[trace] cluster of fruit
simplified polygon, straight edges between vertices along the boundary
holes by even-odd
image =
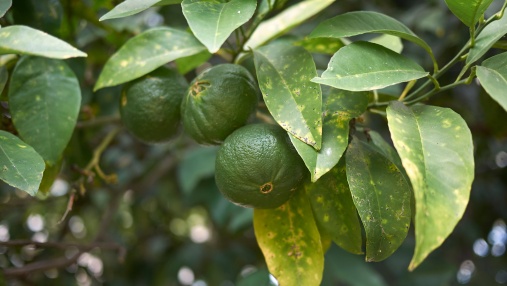
[[[241,206],[256,208],[274,208],[284,204],[301,184],[305,173],[304,164],[292,145],[286,132],[280,126],[263,123],[245,125],[258,105],[259,93],[257,84],[246,68],[235,64],[221,64],[204,71],[193,80],[189,86],[184,78],[177,72],[164,67],[156,70],[149,74],[126,85],[122,93],[120,105],[121,118],[127,129],[137,138],[147,143],[159,143],[168,141],[176,135],[182,120],[185,132],[200,144],[222,145],[217,153],[215,178],[218,188],[227,199]]]

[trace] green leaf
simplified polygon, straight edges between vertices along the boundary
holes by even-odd
[[[315,77],[312,81],[318,83],[331,86],[340,89],[355,91],[359,91],[380,89],[395,84],[425,77],[428,73],[423,70],[419,65],[410,59],[379,45],[367,42],[355,42],[342,48],[332,57],[327,69],[320,77]]]
[[[353,118],[360,116],[366,110],[368,103],[368,92],[353,92],[335,89],[331,89],[327,97],[324,109],[323,126],[323,133],[321,150],[318,151],[291,135],[290,138],[297,151],[302,158],[310,172],[312,182],[316,181],[335,166],[340,159],[348,144],[349,130],[349,121]]]
[[[203,178],[213,177],[215,169],[215,164],[216,154],[218,147],[202,147],[190,151],[186,154],[181,162],[178,166],[178,180],[183,192],[187,194],[194,190],[194,189]]]
[[[13,72],[9,88],[9,104],[13,122],[22,139],[33,147],[44,159],[48,165],[54,165],[60,158],[72,135],[80,108],[81,96],[80,86],[73,72],[64,61],[37,57],[23,57],[18,62]]]
[[[4,16],[5,14],[10,8],[12,4],[12,0],[0,0],[0,18]]]
[[[159,4],[161,5],[178,4],[182,2],[182,0],[126,0],[119,4],[110,11],[101,17],[98,21],[103,21],[105,20],[125,17],[133,15],[141,12],[155,5]]]
[[[475,25],[493,1],[494,0],[445,0],[445,2],[453,14],[469,27],[471,27]]]
[[[162,27],[148,30],[132,38],[123,45],[106,63],[98,79],[94,88],[95,91],[102,88],[121,84],[140,77],[173,60],[180,58],[198,54],[206,49],[194,36],[186,32],[171,28]]]
[[[311,53],[315,53],[332,55],[345,45],[340,39],[330,38],[305,38],[305,39],[295,42],[294,45],[300,46],[304,48]]]
[[[177,66],[178,72],[183,75],[191,71],[202,64],[206,62],[212,55],[206,50],[194,55],[182,58],[176,59],[175,62]]]
[[[44,162],[40,155],[30,146],[26,144],[17,137],[7,132],[0,130],[0,179],[12,186],[28,193],[33,196],[37,193],[39,185],[42,179],[44,168]]]
[[[387,34],[384,34],[369,40],[369,42],[381,45],[399,54],[401,53],[403,49],[403,45],[400,38],[399,37]]]
[[[264,255],[269,270],[277,279],[280,285],[319,285],[322,278],[324,260],[322,247],[320,237],[312,212],[309,202],[303,190],[298,190],[288,202],[281,206],[275,209],[254,209],[254,230],[257,241]]]
[[[299,139],[312,146],[317,150],[321,148],[322,134],[322,95],[320,85],[310,82],[311,78],[317,75],[316,68],[311,55],[304,48],[291,46],[281,43],[276,43],[254,50],[255,67],[259,84],[263,97],[268,109],[280,126]]]
[[[505,15],[500,19],[492,22],[483,29],[477,37],[475,41],[475,45],[471,48],[468,55],[466,59],[466,64],[470,65],[481,58],[493,45],[507,33],[507,18]]]
[[[496,101],[507,111],[507,95],[505,92],[507,89],[507,53],[503,53],[485,60],[482,64],[482,66],[477,66],[476,72],[481,84],[491,97]]]
[[[232,0],[227,2],[195,0],[184,0],[182,3],[182,11],[191,29],[195,35],[208,49],[212,53],[216,53],[234,30],[248,21],[254,14],[257,4],[257,0]]]
[[[7,69],[3,66],[0,66],[0,94],[2,93],[4,89],[8,79],[8,73]]]
[[[353,202],[347,180],[345,166],[345,160],[341,160],[340,163],[315,183],[307,184],[305,189],[313,210],[314,216],[320,231],[329,234],[334,242],[345,250],[355,254],[362,254],[362,241],[361,226],[357,215],[356,208]]]
[[[403,242],[409,229],[411,217],[410,204],[410,187],[400,171],[395,165],[367,143],[361,141],[354,137],[346,153],[346,174],[353,200],[364,226],[367,238],[366,245],[366,261],[380,261],[390,256]]]
[[[31,55],[59,59],[65,59],[75,57],[86,57],[87,55],[63,41],[41,31],[25,26],[14,25],[0,29],[0,54],[10,54]]]
[[[339,15],[323,22],[309,35],[313,38],[318,37],[326,37],[339,38],[350,37],[370,33],[379,33],[393,35],[412,42],[422,47],[431,57],[436,68],[436,61],[430,46],[415,34],[406,26],[397,20],[386,15],[375,12],[367,11],[358,11],[356,12],[351,12]]]
[[[305,21],[323,10],[336,0],[306,0],[285,9],[277,15],[261,23],[256,29],[248,41],[243,46],[244,50],[254,49],[281,35],[285,34],[286,32],[299,25]]]
[[[416,207],[415,225],[416,243],[415,253],[409,266],[410,270],[416,268],[427,256],[431,252],[440,245],[452,231],[464,213],[467,204],[474,175],[473,143],[470,132],[464,120],[455,112],[446,108],[422,105],[417,105],[410,108],[395,100],[387,109],[387,115],[389,127],[394,145],[400,156],[407,174],[411,181],[414,192]]]
[[[62,167],[63,161],[61,158],[57,163],[51,166],[50,165],[46,165],[43,175],[42,180],[39,186],[39,190],[42,194],[47,195],[49,192],[54,182],[58,176]]]

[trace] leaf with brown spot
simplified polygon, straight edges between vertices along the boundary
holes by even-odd
[[[279,208],[273,209],[254,209],[254,228],[257,241],[263,253],[270,272],[274,275],[282,286],[297,285],[319,285],[322,278],[324,259],[321,240],[308,200],[303,190],[298,190],[290,200]]]
[[[441,245],[445,239],[452,231],[462,216],[468,203],[471,186],[474,176],[473,144],[470,131],[462,117],[450,109],[425,105],[407,107],[402,103],[397,101],[391,103],[387,109],[387,116],[389,128],[394,145],[400,156],[402,163],[411,182],[414,192],[416,209],[415,222],[416,249],[408,270],[413,270],[435,249]]]
[[[346,153],[346,174],[353,200],[365,229],[366,235],[366,261],[380,261],[390,256],[403,242],[409,229],[411,217],[410,202],[411,193],[409,184],[397,167],[373,146],[354,137]]]

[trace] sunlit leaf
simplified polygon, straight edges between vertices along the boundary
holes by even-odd
[[[32,55],[51,58],[64,59],[75,57],[85,57],[88,55],[73,47],[67,43],[44,32],[25,26],[14,25],[12,26],[5,27],[0,30],[0,54],[9,54]]]
[[[507,112],[507,95],[505,91],[507,90],[507,53],[502,53],[484,61],[481,66],[477,66],[477,76],[481,83],[481,84],[491,97],[497,101]]]
[[[9,104],[13,122],[22,139],[36,150],[44,159],[48,165],[54,165],[60,158],[72,135],[80,108],[81,98],[81,91],[78,81],[73,72],[64,61],[37,57],[23,57],[17,64],[12,74],[9,89]]]
[[[133,15],[141,12],[157,4],[161,5],[178,4],[182,2],[182,0],[126,0],[119,4],[110,11],[101,17],[98,21],[103,21],[105,20],[125,17]]]
[[[342,248],[352,253],[358,254],[362,254],[362,240],[361,227],[354,203],[353,203],[347,180],[345,166],[345,160],[341,160],[339,164],[316,182],[307,184],[305,187],[306,192],[311,204],[316,222],[320,230],[330,235],[333,241]]]
[[[492,2],[494,0],[445,0],[445,2],[454,15],[460,19],[464,24],[470,27],[476,24]]]
[[[182,11],[190,27],[194,34],[208,49],[212,53],[216,53],[234,30],[244,24],[253,16],[257,4],[257,0],[233,0],[225,2],[215,1],[189,0],[182,1]]]
[[[310,172],[312,182],[316,181],[337,164],[348,145],[349,129],[349,121],[353,118],[360,116],[366,109],[368,102],[368,92],[353,92],[335,89],[329,89],[331,90],[326,97],[326,101],[324,107],[322,145],[320,150],[318,151],[291,135],[291,140],[297,151],[302,158]]]
[[[468,55],[466,59],[466,64],[469,65],[480,59],[491,47],[507,33],[507,16],[504,15],[501,19],[494,21],[485,27],[480,33],[477,37],[475,41],[475,45],[471,48]]]
[[[254,228],[257,241],[263,253],[270,272],[276,277],[280,285],[319,285],[322,278],[324,260],[322,247],[320,237],[312,212],[309,202],[303,190],[298,190],[288,202],[281,206],[275,209],[254,209]]]
[[[320,149],[322,141],[322,97],[320,85],[310,82],[310,79],[318,75],[311,55],[304,48],[291,46],[281,43],[272,43],[274,44],[254,50],[255,64],[259,85],[268,109],[280,126],[299,139],[312,146],[316,149]]]
[[[370,33],[379,33],[393,35],[412,42],[422,47],[432,58],[434,62],[436,62],[430,46],[425,41],[420,38],[402,23],[395,19],[380,13],[368,11],[356,11],[342,14],[321,23],[310,35],[310,37],[328,37],[339,38],[350,37]]]
[[[0,179],[12,186],[28,193],[33,196],[37,193],[40,182],[41,182],[45,165],[43,160],[41,157],[33,148],[22,141],[17,137],[5,131],[0,130]]]
[[[414,192],[416,208],[415,224],[416,244],[415,253],[408,269],[414,269],[436,248],[442,244],[445,239],[452,231],[461,218],[468,203],[471,186],[474,176],[473,144],[470,132],[464,120],[456,113],[450,109],[424,105],[416,105],[408,108],[401,103],[394,100],[387,109],[388,124],[395,147],[399,154],[407,174],[411,181]]]
[[[366,236],[366,261],[380,261],[387,258],[399,247],[406,237],[410,224],[411,217],[410,204],[410,198],[411,194],[409,185],[396,165],[366,143],[354,137],[346,153],[347,178],[354,203],[365,228]]]
[[[132,38],[123,45],[106,63],[95,85],[94,90],[117,85],[124,83],[142,76],[169,62],[179,58],[185,57],[200,53],[206,49],[194,36],[186,32],[171,28],[162,27],[148,30]]]
[[[334,2],[334,0],[306,0],[289,7],[285,9],[277,15],[261,23],[254,32],[248,41],[244,45],[244,50],[254,49],[283,34],[320,12]]]
[[[395,84],[425,77],[428,73],[414,61],[380,45],[367,42],[355,42],[340,49],[331,59],[326,70],[320,77],[313,78],[312,81],[318,83],[331,86],[340,89],[355,91],[359,91],[380,89]]]
[[[295,42],[294,45],[300,46],[304,48],[308,51],[312,53],[316,53],[332,55],[340,49],[346,45],[339,39],[331,38],[305,38],[305,39]]]
[[[8,11],[12,4],[12,0],[0,0],[0,18],[4,16],[7,11]]]

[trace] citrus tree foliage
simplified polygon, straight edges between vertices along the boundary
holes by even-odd
[[[103,40],[114,42],[115,48],[87,58],[87,52],[97,48],[72,39],[74,31],[61,32],[65,39],[58,39],[55,30],[40,31],[35,24],[38,18],[18,22],[10,13],[12,1],[0,1],[0,88],[6,121],[0,127],[0,180],[41,200],[59,174],[78,169],[72,180],[73,189],[68,208],[70,212],[76,196],[87,198],[90,180],[96,186],[114,186],[123,178],[106,174],[100,167],[103,153],[122,131],[117,108],[105,115],[87,106],[91,93],[106,100],[110,93],[121,94],[119,86],[147,78],[154,83],[145,85],[145,92],[153,96],[153,100],[165,100],[155,91],[160,85],[157,69],[164,67],[180,73],[192,85],[175,85],[205,111],[187,124],[199,134],[213,133],[229,122],[268,123],[282,127],[288,146],[306,168],[304,183],[291,190],[292,198],[276,208],[243,209],[231,225],[253,220],[254,233],[269,272],[283,285],[320,285],[327,262],[324,257],[331,242],[354,255],[364,255],[367,262],[388,259],[404,242],[411,226],[415,232],[415,248],[408,269],[414,270],[449,237],[465,212],[474,178],[474,141],[466,121],[452,107],[426,102],[434,96],[478,81],[490,97],[507,111],[507,53],[495,53],[507,31],[507,18],[504,14],[505,4],[490,17],[483,15],[493,1],[446,0],[445,4],[470,33],[461,50],[447,63],[437,58],[432,46],[398,19],[373,11],[354,11],[317,18],[333,1],[232,0],[228,1],[191,0],[178,1],[168,0],[149,1],[125,0],[101,16],[85,13],[78,15],[96,26],[82,29],[91,38],[96,33],[111,33]],[[201,179],[213,175],[217,148],[193,150],[174,160],[179,164],[178,179],[185,193],[190,193]],[[181,12],[184,26],[159,23],[159,27],[138,31],[127,27],[152,9],[176,9]],[[252,75],[230,74],[227,81],[203,80],[197,76],[207,68],[225,63],[243,66],[241,70]],[[251,114],[238,107],[244,95],[235,78],[252,84],[249,95],[258,94],[259,103]],[[73,152],[74,141],[91,140],[95,147],[87,164]],[[175,135],[167,149],[190,150],[198,144],[180,139],[192,135],[184,131]],[[151,124],[169,124],[149,110],[138,113],[134,110],[129,121],[142,120]],[[109,128],[87,139],[74,134],[78,129],[98,126]],[[277,188],[268,177],[266,184],[251,187],[263,193],[275,192]],[[313,17],[319,22],[295,35],[286,35]],[[205,91],[213,92],[210,85],[220,86],[219,104],[211,102]],[[463,69],[452,82],[440,80],[456,65]],[[75,66],[87,62],[96,69],[98,76],[90,75],[93,71],[77,72]],[[179,117],[181,95],[171,101]],[[384,126],[388,131],[383,137],[370,127]],[[236,206],[223,201],[216,207],[225,210]],[[68,8],[78,14],[82,3],[73,3]],[[245,174],[245,183],[259,172],[255,169]],[[242,159],[248,158],[249,146],[244,146]],[[401,51],[408,41],[413,53]],[[143,129],[133,133],[143,141]],[[120,106],[127,106],[127,97],[123,95]],[[144,96],[138,89],[128,96]],[[221,145],[222,138],[206,143]],[[224,214],[212,214],[218,222]],[[84,92],[83,85],[94,86]],[[15,270],[4,275],[17,275]],[[269,170],[283,167],[269,166]],[[57,21],[48,16],[47,21]]]

